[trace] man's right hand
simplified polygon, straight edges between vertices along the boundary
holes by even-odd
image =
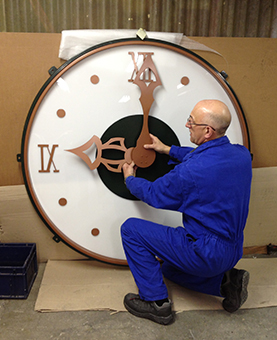
[[[144,147],[146,149],[152,149],[159,153],[166,154],[168,155],[171,147],[166,145],[160,141],[157,137],[151,134],[150,135],[152,142],[152,144],[145,144]]]

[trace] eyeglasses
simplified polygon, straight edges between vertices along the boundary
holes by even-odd
[[[208,127],[212,128],[212,130],[216,131],[213,127],[207,124],[199,124],[195,123],[192,117],[190,117],[192,116],[188,117],[187,121],[187,125],[189,125],[189,127],[192,127],[193,125],[198,126],[210,126]]]

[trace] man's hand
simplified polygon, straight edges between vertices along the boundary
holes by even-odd
[[[135,178],[136,174],[137,167],[133,161],[130,164],[126,163],[122,166],[122,168],[125,181],[126,179],[126,178],[130,176],[134,176]]]
[[[146,149],[152,149],[159,153],[163,154],[167,154],[168,156],[171,147],[166,145],[160,141],[157,137],[151,134],[150,135],[150,136],[152,140],[152,144],[145,144],[144,147]]]
[[[155,136],[151,134],[150,135],[152,142],[152,144],[145,144],[144,147],[146,149],[152,149],[157,152],[168,155],[171,147],[168,146],[163,143]],[[124,179],[125,181],[127,177],[131,176],[135,177],[136,175],[137,166],[135,164],[133,160],[130,164],[126,163],[122,166],[123,176],[124,174]]]

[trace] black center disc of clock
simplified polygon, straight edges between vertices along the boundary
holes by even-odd
[[[124,117],[113,124],[105,131],[101,138],[103,144],[112,138],[119,137],[126,138],[124,143],[127,149],[136,146],[136,142],[140,134],[143,122],[143,115],[134,115],[132,116]],[[107,188],[120,197],[132,200],[137,200],[137,198],[131,194],[124,184],[123,174],[109,171],[103,164],[100,164],[97,169],[100,178]],[[150,181],[153,181],[169,172],[174,166],[168,164],[169,156],[167,155],[156,153],[156,158],[153,164],[147,168],[138,168],[136,173],[137,177],[145,178]],[[171,128],[164,122],[154,117],[149,116],[148,123],[150,133],[156,136],[164,143],[168,145],[175,145],[180,146],[179,140]],[[104,158],[112,160],[123,159],[124,155],[122,151],[111,149],[102,150],[102,158]]]

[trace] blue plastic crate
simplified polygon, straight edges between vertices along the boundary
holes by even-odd
[[[28,296],[34,281],[37,275],[38,269],[36,250],[36,244],[32,243],[0,243],[0,298],[5,299],[26,299]]]

